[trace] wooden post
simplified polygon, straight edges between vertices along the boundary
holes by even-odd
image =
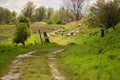
[[[50,37],[48,37],[46,32],[44,32],[44,36],[45,40],[46,43],[50,43],[49,38]]]
[[[40,29],[39,31],[40,39],[41,40],[41,44],[43,44],[41,33]]]
[[[101,29],[101,37],[104,37],[105,35],[105,30],[103,29]]]

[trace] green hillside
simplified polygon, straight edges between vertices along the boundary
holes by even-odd
[[[69,48],[64,52],[58,55],[58,66],[62,73],[68,77],[69,79],[67,80],[119,80],[120,78],[120,59],[120,23],[118,26],[117,24],[116,30],[110,29],[108,34],[103,38],[101,38],[99,33],[94,35],[90,37],[91,36],[81,37],[77,36],[78,39],[79,37],[79,41],[77,40],[79,44],[73,44],[69,46],[71,48]]]

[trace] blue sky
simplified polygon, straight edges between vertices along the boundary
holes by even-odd
[[[0,6],[6,8],[7,8],[12,11],[16,11],[19,15],[21,11],[21,10],[24,6],[29,0],[0,0]],[[54,8],[55,10],[59,9],[62,5],[63,4],[63,0],[31,0],[29,1],[33,1],[36,6],[37,7],[41,6],[50,7]],[[96,0],[91,0],[89,1],[93,2]]]

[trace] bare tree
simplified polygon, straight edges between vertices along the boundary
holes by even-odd
[[[82,9],[86,0],[64,0],[64,4],[66,9],[73,13],[75,17],[75,20],[80,20],[81,18],[82,13]]]

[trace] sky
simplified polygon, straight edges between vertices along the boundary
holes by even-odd
[[[8,9],[12,11],[16,11],[19,15],[21,11],[21,10],[25,5],[28,1],[33,1],[34,3],[35,6],[36,4],[36,7],[43,6],[47,7],[51,7],[55,9],[56,10],[57,10],[62,6],[63,2],[63,0],[0,0],[0,7],[3,7]],[[93,2],[94,2],[94,0],[90,0]]]
[[[16,11],[19,15],[21,11],[21,10],[25,5],[28,1],[33,1],[34,3],[35,6],[36,4],[36,7],[43,6],[47,7],[51,7],[55,9],[55,10],[59,9],[62,5],[62,0],[0,0],[0,7],[3,7],[8,9],[12,11]]]

